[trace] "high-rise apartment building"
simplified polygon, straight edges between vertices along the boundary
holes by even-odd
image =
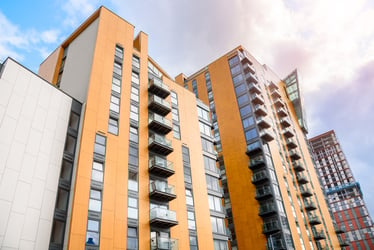
[[[332,249],[340,247],[333,224],[308,151],[305,135],[307,129],[303,119],[303,110],[298,83],[280,79],[265,65],[261,65],[242,47],[236,48],[193,75],[186,77],[181,74],[173,80],[148,54],[148,36],[141,31],[134,39],[134,26],[101,6],[42,63],[37,76],[10,59],[5,60],[0,73],[0,248],[57,249],[216,249]]]
[[[241,46],[239,46],[216,60],[199,71],[187,77],[182,74],[176,77],[177,82],[190,90],[210,108],[213,125],[214,137],[218,154],[227,220],[231,235],[231,246],[236,246],[240,249],[262,249],[265,245],[269,249],[330,249],[339,248],[339,244],[329,212],[309,152],[305,134],[307,130],[298,79],[296,70],[283,81],[267,66],[261,64]]]
[[[374,249],[374,228],[372,220],[365,205],[359,183],[355,180],[349,165],[339,142],[334,131],[332,130],[309,139],[318,175],[325,192],[329,207],[339,229],[340,234],[339,239],[344,249]]]

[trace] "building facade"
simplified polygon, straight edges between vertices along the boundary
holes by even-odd
[[[234,249],[335,249],[340,247],[333,223],[310,156],[305,135],[307,131],[298,81],[282,80],[268,67],[259,63],[248,51],[239,46],[190,76],[180,75],[176,77],[177,82],[190,90],[210,108],[215,142],[218,155],[221,180],[224,192],[224,203],[227,216],[227,223],[231,233],[230,244]],[[296,70],[289,77],[293,79],[298,76]]]
[[[345,249],[374,249],[374,229],[373,222],[364,203],[363,196],[359,183],[355,180],[350,167],[334,131],[332,130],[309,139],[317,171],[329,205],[330,209],[339,229],[341,246]]]

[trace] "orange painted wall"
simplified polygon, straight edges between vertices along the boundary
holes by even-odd
[[[38,74],[46,80],[53,84],[55,84],[57,79],[59,67],[63,53],[63,48],[60,46],[47,57],[40,65],[38,72]]]

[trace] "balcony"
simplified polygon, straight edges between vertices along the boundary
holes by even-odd
[[[297,149],[293,149],[289,151],[289,154],[290,158],[294,161],[301,159],[301,157]]]
[[[250,73],[255,74],[255,68],[248,63],[244,64],[243,67],[244,73]]]
[[[343,248],[343,247],[347,247],[351,245],[350,244],[349,240],[345,238],[345,239],[340,238],[342,237],[338,237],[340,246]]]
[[[300,192],[303,197],[309,197],[313,195],[312,191],[307,187],[305,186],[301,186],[300,188]]]
[[[277,109],[278,116],[282,117],[286,117],[288,115],[285,109],[284,108],[281,108]]]
[[[163,177],[168,177],[174,174],[175,172],[173,168],[173,163],[162,158],[158,156],[151,156],[149,160],[149,172],[158,176]]]
[[[149,98],[148,108],[153,111],[163,116],[167,115],[171,110],[171,106],[169,102],[166,101],[158,96],[154,95],[151,95]]]
[[[248,84],[249,91],[252,93],[255,93],[260,94],[261,92],[261,90],[259,86],[253,83],[249,83],[251,84]]]
[[[308,215],[308,220],[310,225],[316,225],[321,224],[321,221],[318,216],[314,215]]]
[[[277,232],[281,230],[281,226],[279,222],[275,220],[272,221],[264,222],[263,227],[263,233],[265,234],[269,234]]]
[[[264,166],[265,166],[265,160],[263,156],[261,155],[262,156],[258,156],[250,159],[249,164],[249,168],[252,170],[258,169]]]
[[[159,154],[165,155],[165,156],[173,152],[172,144],[170,140],[166,139],[164,136],[154,133],[150,135],[149,140],[148,148],[152,151]]]
[[[255,199],[257,200],[261,200],[266,199],[273,196],[272,190],[271,190],[270,186],[266,185],[264,186],[258,187],[256,190],[255,195]]]
[[[254,173],[251,179],[253,184],[255,184],[255,185],[263,183],[269,180],[269,177],[266,171],[262,170],[264,171],[261,171]]]
[[[308,199],[305,199],[304,202],[304,206],[307,211],[309,211],[316,210],[317,208],[315,204],[312,200]]]
[[[261,105],[255,105],[254,108],[254,112],[256,115],[265,116],[267,115],[267,112],[265,106]]]
[[[273,98],[280,98],[281,96],[279,89],[275,88],[277,89],[273,89],[271,92],[272,99]]]
[[[297,174],[296,177],[299,184],[305,184],[309,182],[307,177],[303,174]]]
[[[262,129],[259,133],[259,135],[264,141],[269,142],[273,140],[274,140],[274,135],[272,131],[273,130],[267,129]]]
[[[334,225],[335,231],[337,234],[341,234],[345,233],[345,231],[344,227],[340,226],[337,226],[335,223]]]
[[[288,138],[290,139],[286,139],[286,144],[289,149],[293,149],[297,147],[296,141],[294,139]]]
[[[280,124],[284,127],[290,127],[291,126],[291,122],[289,118],[287,117],[283,117],[285,118],[280,119]]]
[[[321,240],[326,238],[324,231],[322,229],[320,230],[314,229],[313,232],[313,236],[315,240]]]
[[[283,135],[287,138],[290,138],[294,136],[294,132],[290,129],[288,128],[286,128],[282,130]]]
[[[269,118],[261,116],[261,117],[256,118],[257,124],[260,128],[270,128],[271,126],[271,120]]]
[[[260,105],[264,104],[264,100],[262,96],[259,94],[254,93],[254,94],[251,95],[251,99],[252,103],[256,105],[257,104],[262,104]]]
[[[163,208],[162,208],[157,207],[150,210],[150,225],[153,226],[161,228],[169,228],[178,224],[177,220],[176,219],[176,212],[174,211]]]
[[[255,142],[249,145],[247,145],[247,149],[246,153],[248,156],[252,156],[257,154],[261,152],[262,152],[262,147],[260,142],[258,141]]]
[[[164,84],[161,80],[157,78],[154,78],[149,80],[148,90],[152,93],[163,98],[166,98],[170,93],[168,86]]]
[[[280,99],[282,98],[276,98],[273,103],[275,106],[275,107],[280,108],[285,106],[284,102]]]
[[[151,250],[178,250],[178,240],[176,239],[171,239],[171,238],[156,236],[158,237],[155,237],[151,238]]]
[[[168,183],[163,181],[159,181],[155,180],[157,181],[152,181],[150,184],[150,191],[149,195],[152,199],[164,202],[167,202],[172,200],[176,198],[176,196],[174,190],[174,186],[166,184]]]
[[[246,79],[248,83],[253,83],[257,84],[258,82],[257,76],[255,74],[248,72],[250,73],[245,74],[245,79]]]
[[[241,59],[242,64],[249,63],[251,66],[253,64],[249,59],[248,57],[244,55]]]
[[[172,129],[170,120],[167,119],[162,116],[155,113],[151,113],[150,112],[148,121],[149,119],[148,127],[153,130],[161,134],[165,134],[169,133]]]
[[[269,236],[268,242],[266,243],[267,248],[265,249],[283,250],[287,250],[287,248],[286,244],[285,244],[283,239],[275,238],[276,237]],[[271,241],[270,242],[270,237],[271,237]]]
[[[277,85],[271,81],[268,87],[269,87],[270,91],[274,90],[275,89],[279,89]]]
[[[266,204],[261,204],[259,210],[259,216],[264,217],[271,215],[277,212],[277,211],[276,207],[274,203],[264,203]]]
[[[293,161],[292,164],[295,171],[300,172],[304,171],[305,169],[302,163],[300,162],[302,161]]]

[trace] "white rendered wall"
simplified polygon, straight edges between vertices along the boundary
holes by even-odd
[[[49,243],[61,164],[69,118],[72,100],[71,98],[17,63],[7,58],[0,76],[0,249],[47,249]]]

